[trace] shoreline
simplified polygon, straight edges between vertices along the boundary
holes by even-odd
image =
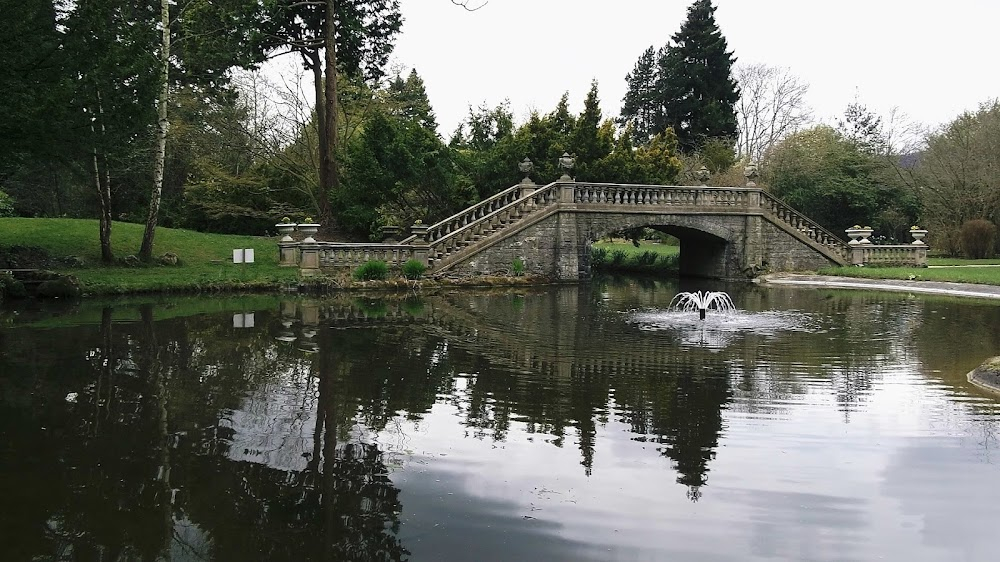
[[[817,287],[848,289],[875,290],[964,297],[1000,300],[1000,286],[952,282],[856,278],[794,273],[765,274],[753,281],[763,285]]]

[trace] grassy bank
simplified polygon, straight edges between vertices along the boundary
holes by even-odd
[[[904,267],[834,267],[820,269],[819,274],[856,278],[936,281],[996,285],[1000,285],[1000,267],[989,267],[1000,262],[996,260],[966,260],[951,258],[931,258],[929,262],[930,268]]]
[[[105,266],[101,264],[97,221],[81,219],[52,219],[0,218],[0,247],[22,246],[42,249],[51,260],[49,269],[75,275],[87,294],[113,294],[174,291],[253,290],[283,287],[297,280],[297,269],[278,267],[276,238],[210,234],[178,229],[157,228],[154,255],[159,256],[168,253],[176,254],[180,261],[176,266],[156,265],[129,267],[123,265]],[[112,248],[118,257],[137,253],[142,239],[144,225],[115,222],[112,231]],[[256,264],[232,264],[233,248],[254,248]],[[81,262],[82,266],[69,266],[70,261]]]
[[[595,271],[600,271],[624,273],[646,273],[677,274],[679,267],[679,246],[674,246],[662,244],[642,243],[637,247],[627,242],[599,242],[594,244],[591,250],[592,266]]]

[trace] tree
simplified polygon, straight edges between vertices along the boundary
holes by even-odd
[[[759,162],[772,146],[786,136],[796,131],[811,119],[810,110],[805,106],[805,97],[810,87],[787,69],[763,64],[752,64],[736,66],[736,76],[740,91],[740,97],[736,107],[739,133],[736,150],[738,156],[750,162]]]
[[[955,253],[960,249],[960,228],[967,220],[984,219],[1000,225],[1000,147],[1000,100],[995,99],[984,103],[975,112],[965,112],[927,138],[927,148],[919,157],[919,163],[910,177],[924,206],[925,225],[934,234],[934,240],[949,251]]]
[[[627,78],[629,88],[624,100],[620,122],[635,121],[636,140],[642,142],[670,127],[676,132],[682,151],[692,152],[701,148],[708,139],[721,138],[734,142],[737,135],[735,105],[739,98],[739,88],[732,76],[732,69],[735,59],[714,18],[715,8],[710,0],[696,0],[688,9],[687,18],[668,44],[657,52],[655,69],[650,69],[652,47],[645,51]]]
[[[420,118],[395,118],[377,109],[364,125],[363,132],[346,147],[346,162],[343,185],[336,197],[339,219],[343,227],[365,237],[378,235],[378,228],[386,224],[405,225],[418,219],[434,222],[450,215],[474,201],[474,193],[470,185],[457,182],[451,152],[433,130],[427,128]]]
[[[838,235],[854,224],[874,226],[883,236],[900,239],[919,213],[919,203],[910,191],[906,190],[887,160],[864,153],[856,144],[829,126],[816,126],[788,136],[774,147],[763,162],[763,180],[775,195],[785,200],[792,206]]]
[[[651,45],[639,58],[632,72],[626,75],[627,91],[622,101],[623,104],[618,122],[624,126],[631,124],[632,138],[633,143],[641,145],[649,141],[656,133],[656,129],[663,122],[662,107],[656,101],[657,91],[656,87],[657,79],[657,54]]]
[[[157,116],[156,149],[154,157],[153,185],[144,233],[138,256],[140,260],[147,262],[152,261],[152,251],[162,192],[165,162],[166,158],[166,145],[169,126],[167,105],[169,101],[170,87],[169,79],[170,61],[170,42],[171,38],[170,21],[170,0],[160,0],[160,24],[161,38],[159,58],[160,90],[157,99]]]
[[[707,139],[724,138],[735,140],[737,131],[735,105],[739,98],[739,88],[732,76],[732,69],[735,59],[714,18],[715,8],[710,0],[697,0],[689,7],[687,18],[659,61],[658,89],[661,93],[665,125],[673,128],[683,150],[698,149]]]
[[[433,111],[422,79],[417,73],[416,69],[412,69],[405,80],[398,74],[385,89],[390,105],[389,111],[395,117],[402,119],[418,121],[420,125],[436,133],[437,125],[436,118]]]
[[[576,155],[578,163],[583,166],[595,162],[610,153],[614,142],[610,121],[602,132],[602,115],[599,104],[597,80],[593,80],[584,102],[584,109],[576,120],[569,136],[569,142],[570,150]]]
[[[152,109],[157,83],[156,75],[148,71],[156,65],[152,47],[155,43],[155,11],[149,3],[122,4],[108,0],[83,0],[75,4],[62,23],[66,28],[65,47],[69,61],[68,74],[77,78],[72,100],[73,107],[88,120],[75,132],[84,135],[89,131],[92,166],[92,177],[98,194],[102,259],[106,264],[113,260],[110,238],[112,225],[113,171],[126,174],[132,166],[128,161],[130,147],[145,136],[153,119]]]
[[[329,222],[331,217],[330,196],[338,186],[337,151],[337,110],[338,96],[336,75],[339,71],[349,75],[360,75],[370,80],[378,79],[393,47],[393,41],[402,23],[398,0],[267,0],[259,23],[262,36],[259,46],[262,52],[271,55],[294,51],[301,56],[304,66],[313,73],[319,141],[319,184],[317,194],[317,213],[320,221]]]
[[[887,143],[883,131],[882,119],[874,112],[856,100],[847,106],[843,119],[838,120],[837,130],[843,137],[857,146],[859,150],[867,154],[876,155],[882,155],[887,153]]]

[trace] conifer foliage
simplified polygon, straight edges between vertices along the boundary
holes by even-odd
[[[698,151],[709,139],[735,139],[737,132],[735,105],[739,98],[739,90],[731,72],[736,60],[715,20],[715,7],[710,0],[697,0],[688,8],[687,19],[668,44],[654,54],[652,46],[642,54],[632,72],[627,75],[628,90],[624,99],[620,121],[632,123],[636,142],[642,144],[669,127],[674,130],[683,151]]]

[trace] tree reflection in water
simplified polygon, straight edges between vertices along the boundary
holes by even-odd
[[[326,560],[401,560],[409,554],[400,540],[400,490],[391,479],[389,452],[370,437],[403,420],[419,421],[438,403],[454,408],[469,437],[505,442],[513,432],[542,436],[555,447],[576,446],[584,475],[594,473],[599,432],[611,422],[624,423],[634,441],[655,444],[693,500],[699,499],[724,428],[725,408],[779,408],[784,397],[797,393],[797,375],[767,360],[767,343],[746,335],[737,350],[706,349],[684,341],[670,348],[655,334],[637,332],[602,309],[593,295],[609,289],[570,288],[510,298],[461,294],[398,301],[358,298],[313,302],[293,299],[256,312],[257,329],[236,329],[228,324],[229,312],[157,320],[164,308],[102,309],[99,324],[0,334],[0,421],[4,427],[0,469],[0,493],[18,509],[0,512],[0,528],[17,538],[9,551],[13,558],[148,559],[173,556],[211,559]],[[837,402],[847,415],[872,385],[870,357],[897,352],[890,340],[866,339],[834,343],[844,358],[836,367],[820,363],[804,367],[828,377]],[[843,324],[871,322],[870,307],[853,307],[830,298],[830,317]]]

